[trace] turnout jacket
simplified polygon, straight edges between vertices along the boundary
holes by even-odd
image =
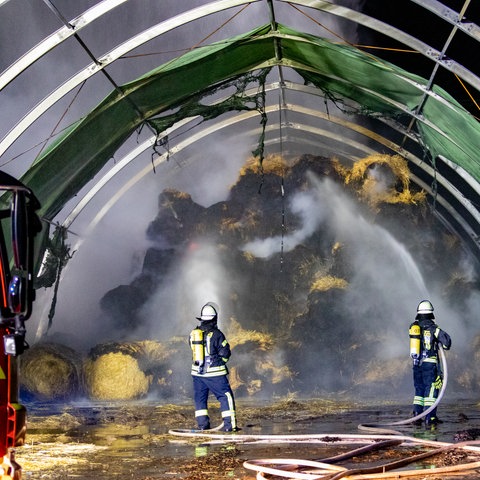
[[[451,338],[449,334],[443,330],[430,318],[422,318],[422,315],[418,315],[415,321],[410,326],[417,324],[421,327],[421,357],[424,362],[438,363],[438,353],[439,343],[443,348],[445,350],[449,350],[451,346]]]
[[[202,366],[192,363],[191,374],[195,376],[212,377],[228,374],[228,369],[226,364],[231,355],[231,351],[230,346],[226,339],[224,334],[217,328],[216,324],[212,325],[208,325],[209,322],[203,322],[198,328],[203,331],[204,364]],[[189,344],[192,348],[192,334],[190,334]]]

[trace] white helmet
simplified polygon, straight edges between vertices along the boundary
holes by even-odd
[[[420,314],[426,314],[433,313],[434,309],[434,308],[430,301],[426,300],[422,300],[419,304],[417,308],[417,313]]]
[[[202,307],[200,317],[197,317],[198,320],[204,321],[208,321],[213,320],[217,318],[217,310],[209,303],[208,303]]]

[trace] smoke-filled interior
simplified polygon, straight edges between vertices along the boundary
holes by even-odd
[[[230,380],[238,398],[332,394],[411,396],[408,330],[418,303],[426,297],[433,303],[438,324],[452,335],[454,349],[447,355],[453,375],[450,396],[477,393],[480,379],[468,357],[477,359],[479,341],[476,314],[479,300],[477,245],[478,168],[476,154],[480,140],[477,118],[450,96],[451,83],[428,77],[434,65],[411,49],[407,55],[423,68],[388,60],[406,52],[373,51],[374,32],[351,22],[354,17],[330,16],[323,5],[311,9],[278,1],[253,3],[181,24],[122,55],[112,64],[93,63],[105,72],[87,78],[44,112],[2,153],[2,168],[38,188],[43,206],[45,258],[40,257],[35,312],[26,327],[30,349],[20,358],[23,396],[44,399],[182,399],[191,396],[189,334],[204,303],[214,300],[220,307],[219,325],[231,343]],[[108,61],[107,51],[141,31],[206,2],[165,1],[128,9],[129,2],[75,33],[91,50],[85,51],[74,36],[48,53],[1,90],[3,113],[0,123],[2,149],[12,126],[36,104],[92,60],[88,53]],[[57,27],[58,20],[40,2],[13,16],[13,0],[0,5],[12,21],[0,22],[0,39],[11,46],[0,51],[1,71]],[[56,6],[67,19],[87,9],[82,1]],[[365,12],[375,2],[347,1],[332,2]],[[19,16],[33,28],[22,28],[19,43],[11,42]],[[49,376],[43,369],[41,386],[37,365],[52,366]],[[440,51],[444,43],[436,38],[431,43]],[[265,14],[273,4],[277,19]]]
[[[236,173],[229,162],[220,160],[229,153],[219,148],[213,171],[195,171],[195,164],[186,165],[183,177],[162,190],[155,205],[147,205],[140,192],[133,192],[101,221],[108,230],[108,240],[91,233],[95,249],[83,248],[69,260],[59,291],[56,312],[50,328],[44,322],[36,328],[35,343],[39,351],[47,341],[75,351],[73,367],[81,385],[72,390],[76,395],[105,400],[118,397],[180,399],[190,396],[190,354],[187,339],[203,304],[212,300],[220,306],[219,324],[231,345],[230,378],[239,398],[269,398],[291,394],[314,396],[341,392],[367,397],[387,391],[393,397],[410,395],[411,369],[408,328],[415,315],[417,304],[426,297],[433,303],[438,324],[452,335],[454,346],[449,359],[455,394],[470,394],[478,388],[477,373],[461,361],[466,352],[475,356],[476,334],[475,313],[479,299],[474,260],[458,238],[434,217],[423,192],[410,183],[407,163],[399,156],[373,155],[349,167],[334,158],[305,155],[287,160],[276,155],[267,157],[261,169],[256,159],[238,160]],[[124,392],[126,370],[136,377]],[[130,217],[135,211],[136,225],[120,219]],[[199,180],[189,187],[194,172]],[[45,309],[52,297],[45,294]],[[102,384],[102,376],[108,378],[108,387]],[[25,356],[37,354],[35,347]]]

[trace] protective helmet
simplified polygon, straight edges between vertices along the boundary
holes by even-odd
[[[217,318],[217,310],[209,303],[208,303],[202,307],[200,317],[197,317],[198,320],[204,321],[208,321],[213,320]]]
[[[433,313],[434,309],[434,308],[430,301],[426,300],[422,300],[419,304],[417,308],[417,313],[420,314],[426,314]]]

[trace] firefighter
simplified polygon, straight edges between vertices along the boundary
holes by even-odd
[[[227,377],[228,371],[226,364],[231,355],[231,349],[224,335],[217,327],[218,312],[215,304],[210,302],[202,307],[200,317],[195,317],[200,321],[200,325],[191,332],[189,340],[193,358],[191,372],[193,381],[196,422],[200,430],[207,430],[211,428],[208,410],[208,396],[211,391],[220,403],[220,407],[223,421],[223,430],[229,432],[238,430],[236,416],[234,396]]]
[[[443,380],[442,373],[439,364],[438,347],[442,346],[444,350],[449,350],[451,346],[451,337],[435,323],[434,308],[430,301],[422,299],[417,308],[417,314],[409,329],[410,343],[410,355],[413,360],[413,378],[415,393],[413,404],[413,415],[417,416],[434,404],[438,396]],[[433,426],[440,422],[437,416],[435,407],[425,418],[425,425]],[[420,419],[416,424],[422,424]]]

